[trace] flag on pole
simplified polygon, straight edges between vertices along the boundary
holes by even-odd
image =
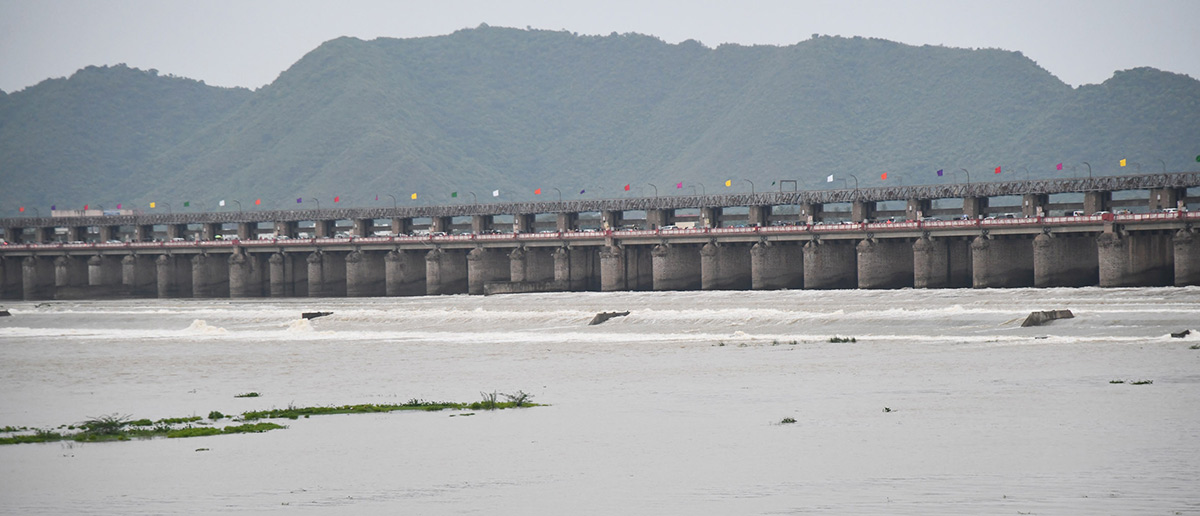
[[[122,207],[122,205],[121,203],[117,203],[116,207],[119,211]]]
[[[827,176],[826,180],[828,181],[826,182],[833,182],[834,178],[834,175],[830,174],[832,175]]]
[[[156,208],[156,202],[150,202],[149,207],[153,209],[154,208]],[[87,207],[85,204],[85,209],[86,211]]]
[[[411,200],[416,200],[417,198],[417,193],[415,193],[411,194]]]
[[[375,196],[375,199],[373,200],[377,201],[379,200],[378,195],[377,193]]]
[[[678,182],[676,186],[677,189],[681,189],[683,186],[683,182]]]
[[[536,188],[534,192],[535,195],[540,195],[542,191],[542,189],[540,188]]]
[[[226,201],[224,200],[220,200],[218,204],[220,207],[224,207],[226,203]]]
[[[500,195],[500,191],[497,189],[492,192],[493,197],[497,197]]]
[[[995,169],[994,173],[996,174],[1000,174],[1001,172],[1001,167],[999,166],[998,165]]]
[[[625,192],[626,191],[629,191],[631,186],[630,184],[626,184],[624,187]]]
[[[585,189],[581,189],[579,193],[580,195],[584,194],[586,190]]]
[[[940,178],[941,177],[944,175],[944,169],[940,169],[938,171],[937,169],[937,174]]]
[[[189,207],[190,205],[190,201],[185,201],[183,205],[185,207]]]
[[[87,211],[89,209],[89,205],[85,204],[83,209],[85,210],[83,211]]]
[[[731,187],[732,180],[728,180],[725,182],[725,186],[727,187]]]
[[[1063,163],[1058,163],[1056,166],[1056,170],[1060,171],[1063,170]]]
[[[20,212],[24,212],[25,210],[26,209],[22,206],[20,206],[18,211]]]
[[[1120,167],[1125,167],[1126,165],[1126,159],[1121,159],[1120,162]]]
[[[450,197],[453,198],[457,198],[458,194],[458,192],[454,191],[456,192],[452,192]]]
[[[885,172],[881,174],[881,180],[887,180],[887,173]]]
[[[255,205],[261,205],[261,198],[256,198],[255,203]]]
[[[297,198],[296,201],[298,203],[302,203],[302,198]]]
[[[335,203],[339,202],[340,198],[340,196],[335,196],[333,202]]]
[[[56,209],[56,205],[52,205],[51,207],[51,211],[55,211]]]

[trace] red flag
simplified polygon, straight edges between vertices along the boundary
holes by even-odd
[[[995,168],[995,172],[996,174],[1000,174],[1001,172],[1001,167],[999,166]]]
[[[1057,163],[1056,170],[1062,171],[1063,169],[1063,163],[1059,163],[1058,165]]]
[[[378,195],[376,195],[374,200],[376,201],[380,200],[378,198]]]
[[[89,205],[85,204],[83,209],[85,210],[83,211],[87,211],[89,209]]]
[[[537,190],[536,188],[534,192],[535,194],[536,195],[540,195],[542,191],[539,187]]]
[[[25,210],[26,209],[22,206],[20,206],[18,211],[20,212],[24,212]]]
[[[261,205],[261,200],[260,198],[255,200],[255,205]]]
[[[335,203],[339,202],[340,198],[340,196],[335,196],[334,201]]]
[[[624,190],[627,191],[631,190],[630,189],[630,184],[628,184],[624,186]]]
[[[887,173],[885,172],[881,174],[881,180],[887,180]]]

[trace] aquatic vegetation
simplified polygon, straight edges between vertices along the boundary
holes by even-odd
[[[246,424],[221,428],[207,427],[192,427],[171,431],[166,434],[166,438],[181,438],[214,435],[244,433],[260,433],[272,430],[287,428],[284,426],[267,422]]]
[[[784,417],[780,422],[780,424],[793,424],[797,422],[795,418],[789,417]]]
[[[248,393],[244,393],[233,396],[236,398],[251,398],[260,397],[260,394],[257,392],[246,392]]]
[[[1131,385],[1144,385],[1153,384],[1153,380],[1140,380],[1136,381],[1130,382]]]
[[[1117,380],[1110,380],[1109,383],[1112,384],[1124,384],[1125,382],[1126,381],[1119,379],[1115,379]]]
[[[833,343],[856,343],[857,339],[854,337],[847,337],[849,338],[844,337],[834,336],[829,339],[828,342]]]
[[[225,418],[225,415],[219,411],[211,411],[208,416],[208,419],[215,421]]]

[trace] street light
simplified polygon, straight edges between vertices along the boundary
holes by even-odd
[[[239,212],[240,214],[243,210],[242,204],[241,204],[239,200],[234,199],[233,202],[237,204],[239,208]]]
[[[319,214],[320,207],[319,202],[319,198],[314,198],[312,199],[316,204],[317,208],[316,209]]]
[[[1162,163],[1163,169],[1163,173],[1166,174],[1166,172],[1167,174],[1165,161],[1160,158],[1161,159],[1157,159]]]
[[[756,193],[755,192],[755,187],[754,183],[750,180],[749,179],[745,179],[743,180],[751,184],[752,194]]]
[[[702,196],[706,196],[705,188],[703,184],[698,182],[696,184],[700,186],[701,190],[701,194]]]
[[[394,211],[398,211],[397,203],[397,199],[394,195],[390,194],[385,194],[393,200],[393,209]]]
[[[172,212],[172,208],[170,203],[168,202],[163,202],[162,204],[166,205],[166,206],[168,210],[168,214],[171,214]]]
[[[1086,165],[1088,169],[1089,176],[1088,176],[1090,180],[1092,177],[1092,172],[1090,164],[1087,162],[1082,162],[1082,164]]]
[[[970,181],[969,172],[964,168],[963,168],[959,170],[961,170],[966,174],[967,182],[968,187],[970,185]]]
[[[561,191],[557,188],[555,188],[551,187],[557,192],[558,196],[558,201],[561,202],[562,202],[562,196]]]
[[[657,197],[658,195],[657,189],[656,185],[648,183],[646,183],[654,189],[654,196]]]
[[[854,179],[855,183],[855,190],[857,191],[859,187],[858,186],[858,180],[856,176],[852,174],[846,174],[848,175]]]

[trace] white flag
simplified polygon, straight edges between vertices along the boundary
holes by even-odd
[[[827,182],[833,182],[834,178],[834,176],[833,175],[829,175],[828,177],[827,175]]]
[[[225,205],[225,200],[220,200],[219,202],[219,206],[224,207]]]
[[[498,190],[494,190],[492,193],[492,194],[494,197],[498,197],[500,193],[500,191]]]

